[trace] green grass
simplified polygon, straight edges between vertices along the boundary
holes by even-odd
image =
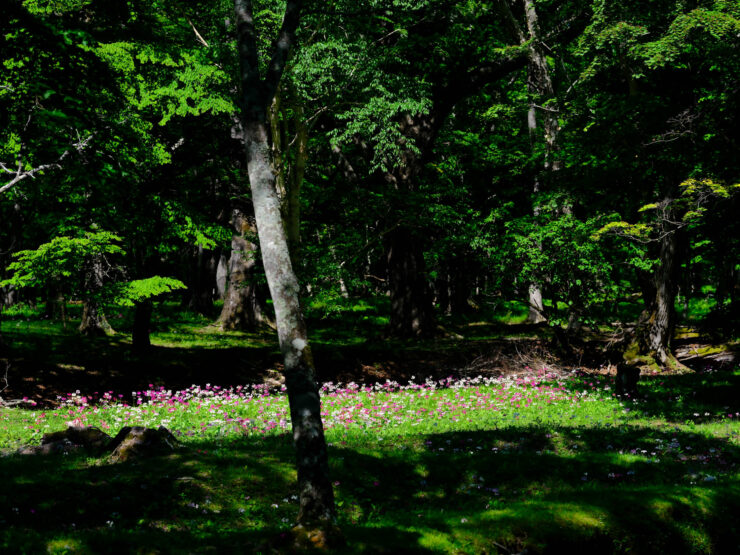
[[[421,383],[415,389],[395,386],[369,388],[327,386],[322,395],[340,525],[348,540],[347,552],[555,552],[578,549],[590,552],[729,553],[740,550],[740,472],[740,371],[680,376],[648,377],[640,384],[642,397],[635,401],[615,399],[609,377],[587,376],[561,382],[513,383],[474,381],[451,387]],[[225,333],[174,303],[163,303],[155,310],[152,351],[143,358],[130,352],[131,311],[108,312],[116,335],[92,340],[78,337],[74,325],[40,320],[41,308],[17,307],[3,314],[2,331],[13,350],[11,386],[32,375],[39,384],[69,392],[83,390],[59,408],[0,408],[0,474],[0,552],[34,553],[43,552],[279,552],[297,513],[295,475],[285,396],[250,387],[227,395],[215,388],[167,394],[169,388],[200,384],[248,383],[255,372],[280,360],[273,332]],[[409,343],[384,339],[388,299],[369,302],[345,301],[308,307],[309,328],[318,361],[338,366],[392,355],[401,374],[408,354],[441,358],[504,336],[544,332],[508,326],[526,317],[526,306],[512,301],[483,309],[485,318],[442,321],[444,325],[466,337]],[[122,425],[168,426],[189,449],[171,456],[119,464],[81,454],[47,457],[22,457],[12,454],[20,445],[38,443],[44,432],[61,429],[75,421],[115,433]],[[103,395],[117,383],[139,384]],[[96,389],[98,400],[82,399]],[[78,318],[79,305],[69,309]]]
[[[618,401],[605,378],[588,376],[563,382],[513,383],[470,381],[451,388],[441,386],[354,388],[325,387],[323,400],[340,524],[348,540],[347,552],[519,552],[554,552],[577,548],[595,552],[735,552],[740,544],[740,526],[735,518],[740,508],[740,421],[737,403],[740,372],[656,378],[642,384],[643,400]],[[187,405],[160,391],[140,396],[144,400],[161,395],[156,402],[125,408],[114,402],[90,405],[76,397],[58,411],[3,410],[0,414],[3,447],[37,441],[43,429],[58,429],[73,416],[114,430],[124,423],[167,424],[190,449],[168,457],[114,465],[105,460],[76,455],[42,458],[11,456],[0,459],[3,483],[0,493],[0,550],[14,552],[198,552],[212,550],[234,552],[279,550],[297,511],[286,399],[281,395],[252,390],[240,396],[190,392]]]

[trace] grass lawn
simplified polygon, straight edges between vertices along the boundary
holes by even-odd
[[[621,401],[614,397],[608,377],[586,375],[558,381],[543,372],[526,379],[472,379],[374,385],[323,385],[323,402],[340,523],[347,538],[349,552],[544,552],[556,552],[577,547],[588,552],[733,553],[740,549],[740,416],[737,400],[740,371],[699,375],[655,377],[642,382],[641,399]],[[298,510],[285,394],[258,386],[224,389],[214,386],[171,392],[158,387],[131,393],[103,393],[94,399],[72,394],[57,410],[3,409],[0,413],[0,444],[7,454],[21,444],[37,442],[45,431],[61,429],[70,421],[98,426],[112,434],[124,424],[167,425],[188,448],[171,456],[118,464],[77,454],[42,457],[10,455],[0,458],[0,552],[278,552]]]

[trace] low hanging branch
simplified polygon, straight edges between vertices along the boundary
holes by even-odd
[[[6,173],[13,175],[12,179],[0,187],[0,194],[4,193],[26,178],[36,179],[36,174],[42,173],[48,170],[61,169],[63,160],[71,154],[71,149],[67,149],[53,162],[47,164],[43,164],[29,170],[24,170],[24,163],[21,157],[17,161],[17,167],[14,169],[9,168],[6,164],[0,162],[0,169]],[[80,154],[85,149],[92,138],[90,134],[87,138],[79,140],[71,146]]]

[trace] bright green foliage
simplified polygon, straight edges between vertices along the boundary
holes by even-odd
[[[119,245],[121,238],[109,232],[102,231],[86,233],[83,237],[58,237],[34,250],[24,250],[15,254],[16,261],[7,268],[14,274],[11,278],[0,282],[0,286],[12,285],[19,288],[32,287],[52,287],[57,290],[65,290],[70,296],[79,298],[87,292],[85,284],[88,273],[95,259],[106,259],[123,254],[123,250]],[[107,263],[108,269],[112,268],[111,264]]]
[[[280,88],[283,165],[294,162],[296,117],[300,112],[310,133],[301,203],[301,280],[310,287],[310,301],[386,294],[387,233],[401,225],[423,252],[424,272],[439,304],[450,279],[481,293],[477,299],[525,300],[529,282],[541,284],[547,303],[588,313],[601,301],[640,291],[636,273],[654,269],[656,239],[667,208],[679,214],[670,221],[689,232],[680,289],[703,298],[708,285],[727,307],[737,288],[737,197],[726,184],[738,182],[737,135],[740,9],[734,1],[709,0],[698,2],[535,1],[555,98],[534,99],[525,65],[458,98],[452,93],[467,86],[475,71],[507,55],[526,50],[508,31],[496,2],[431,0],[341,0],[324,5],[307,4]],[[128,280],[163,272],[191,285],[200,280],[194,259],[212,261],[228,255],[233,207],[249,212],[243,156],[234,119],[238,75],[231,2],[143,3],[32,0],[11,5],[2,23],[0,162],[11,165],[20,156],[26,169],[52,162],[79,139],[93,135],[85,152],[69,155],[60,169],[25,181],[0,201],[0,220],[13,222],[0,230],[0,253],[48,243],[56,237],[78,237],[96,224],[127,240],[115,263]],[[285,4],[282,0],[254,1],[255,24],[260,37],[276,37]],[[542,114],[556,108],[560,132],[550,161],[558,160],[560,169],[545,176]],[[455,104],[430,124],[434,138],[425,146],[408,126],[423,121],[447,102]],[[540,127],[529,136],[527,112],[534,101]],[[508,2],[521,28],[526,29],[521,3]],[[271,43],[260,42],[260,68],[265,70]]]
[[[165,244],[159,250],[164,252],[174,250],[183,244],[199,246],[208,249],[212,249],[227,242],[231,238],[231,234],[225,227],[201,221],[197,221],[181,203],[169,201],[156,200],[160,201],[161,218],[169,224],[167,238],[172,240],[172,244]]]
[[[593,237],[600,224],[600,218],[582,221],[570,214],[559,214],[554,211],[546,211],[535,217],[520,217],[504,224],[506,244],[480,242],[510,276],[514,271],[519,283],[534,283],[543,290],[552,302],[552,314],[547,318],[552,325],[561,325],[575,314],[588,321],[593,307],[613,300],[622,292],[615,279],[613,266],[606,257],[603,248]],[[502,240],[494,235],[491,240]]]
[[[173,278],[155,276],[150,278],[123,282],[124,272],[116,263],[125,253],[120,244],[123,239],[109,232],[88,232],[82,237],[58,237],[34,250],[23,250],[14,255],[17,260],[7,268],[13,273],[11,278],[0,282],[0,286],[13,286],[19,288],[51,289],[64,294],[70,299],[86,299],[94,297],[104,302],[127,306],[185,287],[181,281]],[[102,289],[91,286],[89,276],[96,262],[100,267],[107,282]]]
[[[106,289],[105,296],[113,304],[124,306],[133,306],[137,303],[180,289],[185,289],[185,285],[180,281],[176,279],[167,277],[155,276],[154,277],[113,284]]]

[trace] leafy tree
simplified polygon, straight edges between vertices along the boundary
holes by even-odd
[[[16,259],[7,269],[12,272],[12,277],[0,282],[0,286],[12,285],[18,288],[52,289],[60,293],[64,299],[85,301],[88,310],[96,310],[99,305],[116,304],[120,306],[129,306],[184,287],[183,283],[176,279],[158,276],[142,280],[124,281],[125,271],[117,262],[125,253],[120,244],[123,239],[109,232],[100,231],[86,233],[83,237],[58,237],[34,250],[24,250],[13,254]],[[95,315],[84,315],[80,331],[88,334],[103,330],[90,329],[90,323],[85,319],[94,319]]]

